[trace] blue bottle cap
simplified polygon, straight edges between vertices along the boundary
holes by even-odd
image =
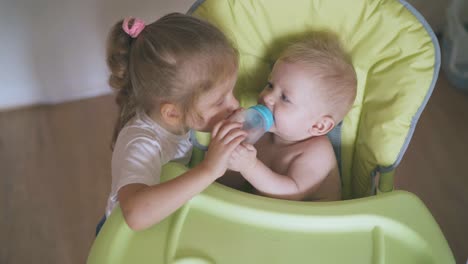
[[[259,104],[248,108],[250,109],[257,110],[255,111],[259,112],[265,121],[264,127],[265,131],[269,131],[274,122],[274,118],[272,113],[270,110],[270,109],[263,105]]]

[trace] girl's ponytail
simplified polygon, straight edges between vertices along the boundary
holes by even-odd
[[[124,126],[136,113],[137,100],[131,84],[129,71],[130,51],[131,44],[133,40],[122,28],[123,20],[121,20],[114,25],[109,34],[107,41],[107,54],[106,58],[107,64],[110,70],[109,85],[117,92],[116,101],[119,108],[119,115],[114,129],[111,148],[113,148],[120,131]]]

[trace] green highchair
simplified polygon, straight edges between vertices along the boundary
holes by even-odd
[[[346,49],[350,52],[358,77],[358,94],[352,109],[342,122],[329,134],[339,163],[343,186],[343,202],[302,202],[281,200],[258,196],[214,183],[165,220],[144,231],[134,232],[125,223],[120,208],[116,208],[107,220],[91,249],[87,264],[156,263],[198,264],[219,263],[251,264],[274,263],[400,263],[443,264],[455,263],[453,255],[440,229],[425,205],[414,195],[408,192],[393,190],[393,178],[395,169],[401,160],[413,134],[417,122],[433,90],[440,69],[440,52],[437,39],[425,19],[411,6],[403,0],[290,0],[208,0],[195,2],[188,13],[204,19],[220,28],[236,44],[240,57],[239,79],[236,88],[236,94],[243,106],[248,107],[256,103],[256,98],[265,83],[274,61],[288,41],[314,30],[329,30],[338,33]],[[176,163],[170,163],[163,167],[162,181],[176,177],[189,168]],[[203,159],[203,152],[194,150],[192,165]],[[199,133],[198,140],[207,142],[209,136]]]

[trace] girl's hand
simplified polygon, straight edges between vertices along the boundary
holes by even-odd
[[[250,170],[254,168],[256,164],[257,160],[256,156],[257,152],[254,146],[250,144],[244,143],[242,143],[234,150],[229,161],[229,163],[228,168],[231,170],[241,172]]]
[[[203,161],[201,165],[205,168],[217,178],[221,177],[227,169],[229,160],[231,155],[234,150],[245,138],[247,136],[247,132],[241,130],[242,124],[240,123],[223,120],[216,124],[212,131],[211,140],[208,150]]]

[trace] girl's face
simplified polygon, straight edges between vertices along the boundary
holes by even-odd
[[[314,123],[320,120],[323,101],[317,93],[317,86],[321,84],[319,79],[305,70],[301,64],[278,61],[274,66],[266,86],[259,96],[259,102],[267,106],[273,113],[275,122],[270,131],[286,141],[300,141],[312,136],[310,129]]]
[[[232,77],[214,87],[201,95],[195,105],[195,109],[197,109],[200,116],[199,118],[192,118],[189,121],[189,127],[196,130],[204,132],[211,132],[216,123],[229,117],[235,110],[239,108],[239,103],[233,94],[234,87],[237,79],[237,74],[234,74]]]

